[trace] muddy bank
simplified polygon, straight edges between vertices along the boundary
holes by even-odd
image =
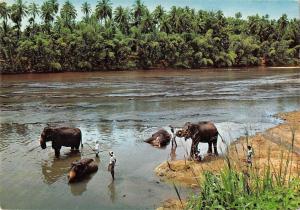
[[[287,169],[291,171],[291,177],[300,177],[300,111],[293,111],[295,112],[281,113],[275,115],[285,121],[281,124],[265,131],[249,137],[245,136],[240,138],[228,147],[228,157],[230,158],[232,166],[241,171],[247,168],[246,159],[246,153],[247,143],[253,147],[254,151],[253,166],[262,172],[267,164],[271,161],[271,170],[273,173],[282,170],[279,165],[289,157],[291,160]],[[226,162],[225,157],[206,156],[202,162],[196,162],[184,160],[169,161],[169,165],[166,161],[155,168],[155,173],[163,180],[191,187],[197,188],[199,186],[204,171],[211,171],[216,173],[226,166]],[[163,206],[163,209],[167,209],[171,206],[176,204],[176,201],[172,201],[168,200]]]
[[[156,209],[157,210],[164,210],[168,209],[175,210],[185,209],[186,208],[186,204],[187,204],[186,200],[182,200],[182,202],[178,201],[180,200],[175,198],[171,198],[163,202],[162,206]]]

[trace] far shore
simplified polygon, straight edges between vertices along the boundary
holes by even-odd
[[[266,166],[269,157],[272,164],[272,171],[278,171],[280,166],[281,156],[286,159],[288,155],[291,155],[293,161],[290,163],[289,167],[291,167],[291,175],[294,177],[299,177],[300,175],[300,110],[286,113],[280,113],[274,116],[283,119],[284,123],[278,125],[263,132],[260,132],[253,136],[245,136],[241,137],[236,141],[232,143],[229,147],[227,156],[234,161],[234,167],[242,171],[247,167],[246,158],[246,150],[247,144],[252,146],[254,150],[254,154],[253,166],[258,169],[262,169]],[[199,162],[189,161],[183,159],[172,161],[162,163],[155,168],[155,172],[163,181],[172,182],[188,187],[197,188],[201,182],[202,175],[204,171],[210,171],[214,173],[217,173],[226,166],[225,157],[206,156],[203,161]],[[160,210],[165,209],[180,209],[182,208],[181,204],[177,198],[172,198],[164,202],[162,207],[159,208]]]
[[[99,73],[104,72],[102,73],[109,72],[133,72],[154,71],[195,71],[199,70],[204,71],[222,71],[227,70],[227,71],[231,70],[236,71],[243,70],[260,69],[264,70],[275,69],[299,69],[300,71],[300,66],[245,66],[241,67],[223,67],[219,68],[215,67],[207,68],[208,67],[203,68],[191,69],[171,68],[163,68],[165,67],[159,68],[139,69],[124,69],[106,70],[84,71],[75,71],[77,70],[71,71],[42,71],[22,72],[0,72],[0,76],[9,75],[26,75],[53,74],[74,73]]]

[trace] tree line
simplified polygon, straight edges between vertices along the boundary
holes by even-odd
[[[21,0],[17,0],[11,6],[4,2],[0,2],[0,73],[39,72],[84,71],[137,69],[166,68],[185,68],[258,66],[263,64],[268,66],[285,65],[300,65],[300,19],[290,19],[284,14],[278,19],[269,19],[268,15],[262,16],[256,15],[243,18],[241,13],[236,13],[234,17],[225,17],[221,11],[211,11],[197,10],[187,7],[171,7],[168,11],[159,5],[151,12],[140,0],[136,0],[132,8],[119,6],[114,9],[110,0],[99,0],[94,9],[87,1],[81,5],[82,18],[78,18],[78,12],[69,0],[60,5],[56,0],[46,0],[40,5],[34,2],[28,4]],[[27,25],[22,25],[25,21]]]

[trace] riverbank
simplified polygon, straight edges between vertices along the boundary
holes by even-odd
[[[223,67],[217,68],[219,67],[211,67],[191,68],[187,69],[183,68],[178,68],[166,67],[162,66],[153,68],[143,69],[105,69],[93,70],[88,70],[82,71],[84,70],[62,71],[40,71],[18,72],[1,72],[0,70],[0,77],[4,76],[17,75],[17,76],[22,75],[36,75],[49,74],[53,75],[68,74],[81,74],[102,73],[108,73],[119,72],[124,73],[149,71],[151,72],[160,71],[167,71],[165,72],[172,71],[196,71],[198,70],[210,72],[208,71],[222,71],[226,70],[231,71],[255,70],[257,69],[266,70],[274,70],[295,69],[299,69],[300,71],[300,66],[271,66],[255,65],[253,66],[241,66]]]
[[[280,117],[284,122],[284,123],[252,136],[245,136],[240,138],[229,146],[226,157],[222,157],[206,156],[202,162],[196,162],[184,160],[169,161],[169,165],[166,161],[155,168],[155,172],[162,180],[174,182],[185,186],[197,188],[198,187],[205,171],[209,171],[216,173],[225,168],[227,164],[226,160],[227,156],[230,160],[231,166],[240,171],[245,171],[247,167],[246,158],[246,146],[251,145],[254,151],[253,166],[259,173],[264,173],[267,165],[271,162],[271,173],[279,172],[282,171],[282,162],[288,159],[292,160],[288,164],[289,173],[291,177],[300,177],[300,111],[293,111],[295,112],[281,113],[277,114],[276,117]],[[179,203],[176,200],[170,201],[163,205],[163,209],[170,209],[169,206],[173,208]],[[287,179],[289,177],[283,177]]]

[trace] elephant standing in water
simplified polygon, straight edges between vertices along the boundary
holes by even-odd
[[[211,154],[212,152],[212,144],[214,147],[214,151],[215,155],[218,155],[217,146],[217,139],[219,134],[217,129],[213,123],[212,122],[202,121],[203,122],[195,123],[186,122],[183,128],[183,129],[177,131],[176,134],[177,137],[185,137],[185,139],[192,138],[192,142],[190,156],[193,159],[198,150],[198,145],[200,142],[204,143],[208,143],[208,153]],[[223,138],[222,141],[224,141]]]
[[[73,128],[65,127],[55,128],[45,127],[41,135],[40,144],[41,148],[44,149],[46,148],[46,142],[48,141],[52,141],[52,147],[55,151],[55,156],[58,157],[60,156],[60,150],[62,146],[69,147],[71,147],[71,150],[75,150],[73,149],[79,150],[80,145],[80,143],[82,148],[82,137],[81,130],[78,128]]]
[[[167,130],[161,129],[159,130],[153,134],[152,135],[151,137],[145,140],[145,142],[146,142],[153,145],[154,146],[159,147],[163,147],[165,146],[170,142],[171,138],[171,134],[166,131]]]

